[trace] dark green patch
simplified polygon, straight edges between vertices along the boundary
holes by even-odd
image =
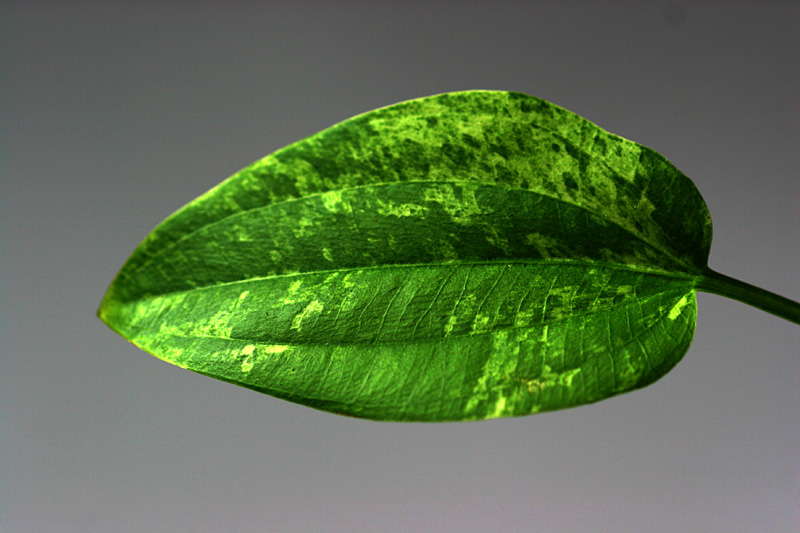
[[[586,175],[587,170],[590,160],[588,154],[575,145],[569,142],[565,142],[564,147],[567,152],[572,158],[578,162],[580,175]]]
[[[578,183],[569,171],[562,174],[562,179],[567,187],[568,188],[573,191],[578,189]]]
[[[543,181],[542,186],[546,192],[552,195],[554,195],[558,193],[557,187],[550,181]]]
[[[504,144],[496,143],[490,143],[490,150],[494,153],[498,154],[504,159],[509,159],[509,150]]]
[[[472,136],[468,134],[463,134],[462,137],[462,141],[468,146],[474,149],[477,148],[481,147],[481,143],[475,138]]]
[[[607,144],[605,138],[601,136],[597,136],[594,140],[596,146],[601,153],[606,153],[608,149]]]
[[[467,166],[471,158],[470,153],[463,145],[446,142],[441,147],[442,153],[449,159],[458,166]]]

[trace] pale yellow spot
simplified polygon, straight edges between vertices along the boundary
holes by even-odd
[[[489,330],[488,323],[489,325],[490,317],[487,315],[477,314],[474,320],[472,329],[473,333],[481,333],[485,332]]]
[[[506,397],[500,396],[497,400],[493,408],[492,412],[487,414],[488,418],[496,418],[502,416],[505,410],[506,404]]]
[[[267,354],[273,354],[282,353],[288,350],[290,346],[288,345],[271,345],[263,348],[262,351]]]
[[[239,299],[241,301],[243,300],[249,295],[250,291],[245,291],[240,294]]]
[[[323,280],[323,285],[331,283],[334,279],[338,278],[339,274],[338,272],[333,272],[327,275],[326,276],[324,282]]]
[[[324,206],[329,212],[340,213],[352,213],[352,208],[349,202],[345,202],[342,196],[342,190],[335,190],[333,191],[329,191],[321,195],[321,199]]]
[[[580,372],[580,368],[576,368],[563,373],[559,377],[559,384],[560,384],[568,388],[571,388],[574,377]]]
[[[411,203],[397,204],[390,202],[386,202],[379,199],[377,201],[378,206],[376,210],[378,214],[384,216],[407,217],[421,217],[425,214],[426,208],[420,205]]]
[[[615,291],[617,294],[624,295],[629,295],[634,293],[634,290],[633,286],[629,285],[621,285],[617,287],[616,287]]]
[[[309,233],[308,228],[314,227],[315,223],[310,219],[302,218],[294,221],[294,226],[292,230],[295,237],[300,238],[307,236]]]
[[[292,321],[291,329],[295,329],[299,331],[302,327],[302,322],[310,315],[314,314],[318,314],[325,307],[322,303],[316,300],[307,305],[303,311],[295,316]]]
[[[625,368],[620,374],[617,383],[617,390],[625,390],[635,385],[639,378],[641,371],[641,364],[634,364],[633,360],[629,358]]]
[[[292,283],[288,289],[288,292],[293,293],[297,292],[302,284],[303,284],[303,280],[297,280],[293,282]]]
[[[543,343],[547,345],[548,339],[549,325],[545,324],[542,329],[542,334],[539,340]]]
[[[550,366],[544,364],[541,376],[537,379],[526,380],[525,382],[529,392],[533,393],[537,393],[554,386],[559,386],[571,388],[574,377],[580,372],[580,368],[572,369],[559,374],[554,372]]]
[[[291,304],[296,302],[298,298],[296,295],[303,283],[303,280],[296,280],[287,288],[286,292],[287,296],[280,297],[280,302],[283,304]]]
[[[562,287],[555,287],[550,289],[546,303],[545,311],[545,315],[548,319],[557,320],[570,317],[572,312],[574,294],[580,289],[576,286],[564,286]]]
[[[255,345],[248,345],[243,347],[240,354],[246,356],[241,365],[241,371],[246,373],[251,371],[254,365],[250,360],[255,350]]]
[[[279,164],[275,164],[274,161],[270,161],[274,166],[278,167],[279,174],[287,174],[295,177],[295,184],[302,197],[311,191],[317,186],[319,179],[319,174],[312,164],[306,160],[302,159],[294,159],[292,163],[288,165]]]
[[[668,316],[669,319],[675,321],[681,314],[683,309],[689,302],[689,295],[685,295],[670,309]]]
[[[455,316],[450,316],[447,323],[444,327],[444,332],[445,336],[449,335],[453,330],[457,322],[457,317]]]
[[[467,412],[471,412],[476,409],[482,400],[484,400],[488,391],[488,374],[485,374],[479,377],[474,388],[473,389],[472,394],[465,408]]]
[[[535,248],[542,258],[546,258],[557,257],[561,255],[560,250],[562,246],[562,243],[556,239],[537,233],[528,233],[525,237],[526,244]]]
[[[331,252],[332,251],[328,248],[323,248],[322,252],[325,259],[332,262],[333,260]]]
[[[532,309],[528,309],[517,313],[514,319],[514,327],[523,327],[528,326],[531,322],[534,313]]]
[[[210,336],[224,338],[230,338],[233,328],[232,324],[235,322],[235,312],[236,308],[239,304],[239,299],[231,300],[226,308],[220,308],[217,312],[210,316],[199,318],[195,321],[186,320],[178,322],[170,321],[162,322],[159,326],[159,333],[165,335],[172,335],[184,337],[206,337]]]
[[[513,375],[516,371],[517,357],[506,357],[510,350],[518,350],[518,346],[512,339],[511,333],[507,331],[502,331],[496,334],[493,342],[495,349],[491,350],[495,355],[488,360],[484,367],[484,372],[476,381],[469,399],[465,408],[466,412],[471,413],[479,412],[480,416],[491,417],[507,416],[508,412],[507,406],[513,408],[513,398],[505,397],[494,399],[492,392],[497,391],[501,396],[508,386],[500,377]],[[485,405],[485,413],[480,413],[479,408]]]
[[[427,202],[439,204],[444,211],[448,214],[455,223],[464,224],[469,223],[473,216],[484,214],[475,197],[475,185],[465,183],[461,185],[462,194],[460,198],[456,198],[454,185],[432,186],[425,189],[423,200]]]
[[[341,281],[343,289],[348,290],[352,289],[356,285],[355,281],[351,281],[352,273],[347,273]]]
[[[525,381],[528,391],[531,393],[537,393],[544,389],[548,384],[535,379]]]

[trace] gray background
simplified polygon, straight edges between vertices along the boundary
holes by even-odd
[[[357,113],[415,97],[462,89],[509,89],[541,96],[665,155],[695,181],[708,203],[715,225],[712,268],[800,300],[798,241],[800,185],[800,13],[797,3],[531,2],[37,3],[0,3],[2,234],[2,373],[0,530],[5,531],[489,530],[590,531],[793,531],[800,527],[799,327],[741,304],[701,293],[696,340],[683,362],[652,387],[578,409],[511,420],[439,425],[374,423],[325,414],[181,370],[140,351],[107,329],[94,315],[106,287],[138,242],[168,214],[255,159]]]

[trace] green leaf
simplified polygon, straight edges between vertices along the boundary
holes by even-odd
[[[747,301],[798,322],[798,304],[745,285],[710,271],[706,266],[711,240],[711,219],[693,183],[657,152],[609,133],[572,113],[535,97],[510,92],[468,91],[413,100],[363,114],[282,149],[250,165],[166,219],[136,249],[109,288],[98,314],[110,327],[141,348],[177,366],[295,402],[338,413],[381,420],[469,420],[522,415],[590,403],[649,384],[667,373],[687,351],[695,328],[697,287]]]

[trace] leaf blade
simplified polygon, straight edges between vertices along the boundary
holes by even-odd
[[[351,415],[392,420],[452,420],[523,414],[589,402],[648,383],[659,376],[651,370],[676,364],[689,345],[695,314],[690,280],[675,278],[666,290],[661,275],[609,268],[602,272],[595,265],[547,263],[536,268],[526,263],[507,265],[484,263],[465,268],[463,264],[395,268],[391,270],[429,270],[427,276],[397,272],[387,278],[384,268],[360,269],[334,275],[328,272],[283,276],[222,285],[138,301],[119,313],[128,317],[120,333],[144,349],[174,364],[305,404]],[[617,371],[595,380],[600,395],[578,384],[559,384],[553,376],[583,371],[604,349]],[[509,381],[506,393],[485,391],[479,395],[481,378],[468,370],[489,364],[481,358],[493,358],[491,370],[509,369],[496,380]],[[596,330],[602,326],[610,330],[608,350],[603,339],[575,339],[571,330]],[[664,335],[683,338],[676,351],[650,360],[659,350],[648,345],[666,343]],[[378,308],[370,325],[357,321],[365,309],[355,305],[342,314],[349,300]],[[460,375],[464,380],[455,397],[440,397],[439,392],[449,380],[457,381]],[[541,387],[544,399],[523,398],[525,388]],[[692,297],[688,310],[672,311],[687,295]],[[403,311],[413,304],[429,312],[414,315]],[[151,329],[151,317],[158,317],[158,332],[152,336],[145,333]],[[439,369],[430,377],[414,372],[417,368]],[[409,386],[391,386],[401,378],[427,392]],[[334,317],[349,328],[329,329]],[[653,328],[663,328],[656,340],[647,338]],[[570,364],[562,359],[565,353],[579,354]],[[463,294],[486,295],[464,303]],[[543,286],[542,280],[556,280],[543,290],[527,289]],[[545,388],[557,386],[566,401]],[[501,284],[503,275],[514,279],[515,284]],[[397,357],[398,346],[413,358]],[[631,313],[635,323],[639,329],[628,330]],[[184,347],[184,339],[192,339],[191,348]],[[342,401],[345,396],[354,398],[350,405]],[[107,315],[110,323],[123,322]],[[269,323],[258,319],[267,314]],[[334,392],[325,396],[326,387]]]
[[[347,414],[387,420],[461,420],[525,414],[588,403],[653,382],[675,364],[688,348],[695,324],[694,282],[704,269],[712,234],[706,207],[692,182],[654,151],[608,133],[576,115],[541,100],[516,93],[473,91],[413,100],[356,117],[285,148],[249,166],[165,220],[134,252],[108,291],[98,314],[115,330],[144,349],[176,365],[300,403]],[[617,272],[619,279],[605,285],[631,291],[634,299],[611,309],[590,306],[608,300],[596,286],[601,272]],[[241,307],[241,283],[262,284],[259,300]],[[292,301],[292,283],[312,281],[307,298]],[[581,271],[585,285],[559,285],[559,277]],[[539,339],[555,333],[564,339],[556,344],[529,341],[521,332]],[[519,377],[501,374],[510,364],[523,370]],[[595,366],[604,377],[580,381]],[[458,299],[475,300],[459,314]],[[415,346],[411,365],[401,355]],[[493,376],[478,371],[492,361]],[[418,368],[428,368],[430,376],[417,375]],[[571,340],[577,334],[595,341]],[[320,284],[324,277],[339,288]],[[637,372],[620,373],[627,364]],[[357,277],[345,282],[345,271]],[[503,322],[517,326],[495,329]]]

